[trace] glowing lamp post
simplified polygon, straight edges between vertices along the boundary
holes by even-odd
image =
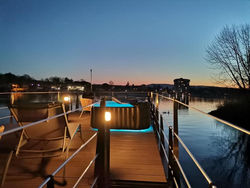
[[[70,96],[64,96],[63,98],[63,102],[65,106],[66,111],[70,110],[69,109],[70,102],[71,100]]]
[[[70,96],[65,96],[64,98],[64,102],[69,103],[70,101]]]
[[[108,122],[111,120],[111,113],[109,112],[105,112],[105,121]]]
[[[111,112],[107,111],[106,110],[106,102],[104,98],[101,102],[100,107],[102,110],[102,125],[101,123],[98,129],[96,153],[99,155],[96,161],[95,166],[95,174],[96,178],[98,175],[98,188],[106,188],[110,187],[109,177],[110,161],[110,126],[108,126],[111,120]]]

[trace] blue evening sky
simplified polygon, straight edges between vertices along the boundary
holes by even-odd
[[[28,74],[37,79],[53,76],[68,77],[75,79],[84,79],[89,81],[89,70],[93,68],[93,77],[94,83],[100,83],[112,81],[116,84],[124,84],[128,81],[135,84],[150,83],[172,83],[173,78],[182,77],[191,79],[191,84],[200,85],[204,84],[209,85],[215,85],[211,77],[215,70],[211,69],[209,64],[204,60],[206,47],[222,29],[226,25],[250,23],[250,0],[0,0],[0,73],[12,72],[19,75]]]

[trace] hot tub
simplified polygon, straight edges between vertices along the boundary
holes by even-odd
[[[134,105],[127,103],[120,103],[113,101],[106,101],[106,108],[104,108],[100,107],[100,104],[96,104],[92,107],[91,116],[91,126],[94,128],[99,128],[105,126],[109,126],[109,128],[114,129],[145,129],[149,128],[150,124],[150,108],[148,103],[146,102],[142,102]],[[111,113],[111,121],[107,123],[105,123],[104,118],[104,112],[107,111]]]

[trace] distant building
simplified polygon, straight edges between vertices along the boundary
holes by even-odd
[[[68,91],[84,91],[84,86],[80,85],[68,85],[67,88]]]
[[[177,78],[179,79],[175,79],[174,82],[174,87],[175,93],[181,93],[188,94],[189,92],[190,85],[189,87],[190,80],[189,79]]]
[[[174,80],[174,97],[178,100],[185,103],[186,104],[190,103],[189,102],[189,97],[190,85],[189,87],[190,80],[188,79],[179,78]]]

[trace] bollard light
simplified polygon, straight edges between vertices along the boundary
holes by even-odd
[[[105,121],[110,121],[111,119],[111,113],[109,112],[105,112]]]
[[[65,96],[64,99],[65,102],[70,102],[70,97],[69,96]]]

